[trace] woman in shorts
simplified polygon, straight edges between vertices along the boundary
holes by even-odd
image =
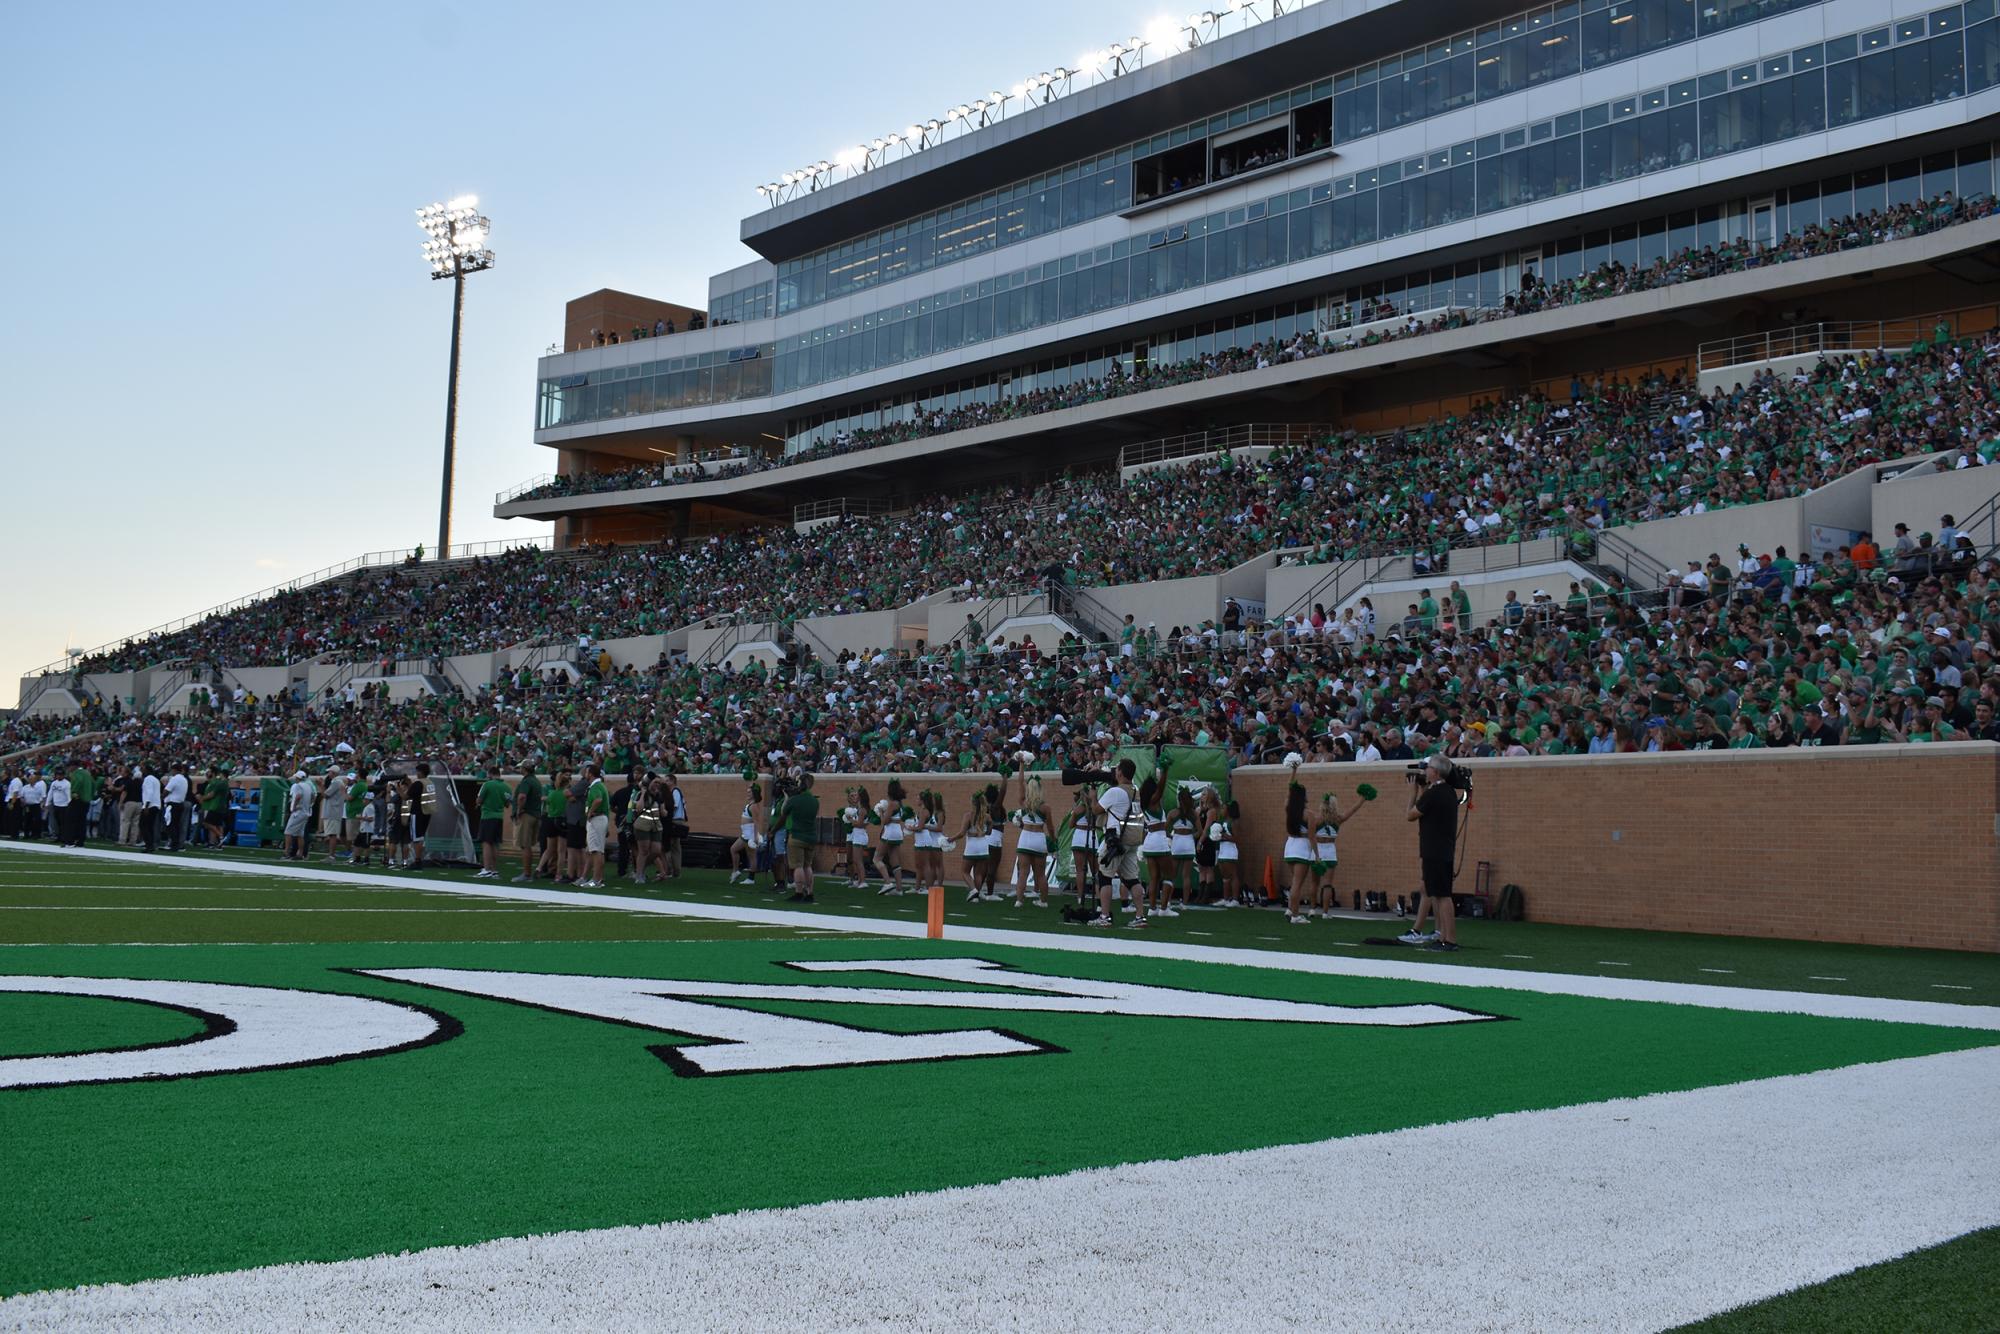
[[[841,812],[842,825],[846,832],[844,839],[848,872],[846,885],[850,889],[863,887],[865,883],[863,868],[869,842],[867,833],[865,795],[860,788],[850,786],[844,790],[845,804]]]
[[[962,862],[968,887],[967,902],[976,901],[983,892],[987,851],[987,836],[990,825],[986,815],[986,798],[984,792],[976,792],[961,831]]]
[[[731,873],[729,884],[752,883],[755,869],[755,855],[761,844],[757,828],[757,809],[762,800],[761,787],[753,781],[748,783],[745,803],[740,812],[739,835],[730,848]]]
[[[1286,839],[1283,856],[1290,877],[1288,922],[1298,924],[1306,922],[1303,909],[1314,876],[1313,865],[1317,858],[1311,826],[1307,814],[1307,793],[1295,776],[1288,790],[1285,818]]]
[[[1210,788],[1203,792],[1196,815],[1195,850],[1194,858],[1201,902],[1220,904],[1222,897],[1217,866],[1218,840],[1211,836],[1216,822],[1222,818],[1219,795],[1216,789]]]
[[[892,779],[888,782],[885,797],[873,805],[872,810],[881,831],[880,865],[883,872],[883,884],[878,894],[901,894],[905,869],[901,863],[903,847],[907,839],[906,822],[911,814],[905,803],[905,792],[899,781]]]
[[[1215,850],[1216,879],[1224,906],[1248,906],[1242,879],[1237,827],[1240,817],[1239,808],[1233,800],[1225,804],[1217,800],[1217,813],[1208,826],[1208,837]]]
[[[1142,782],[1138,802],[1144,824],[1144,836],[1139,852],[1146,869],[1147,883],[1144,891],[1148,912],[1158,916],[1171,917],[1179,915],[1169,906],[1166,876],[1172,857],[1170,822],[1164,803],[1165,779],[1157,772]]]
[[[929,843],[928,872],[925,876],[925,888],[943,889],[945,884],[945,857],[948,841],[946,830],[947,812],[943,794],[934,790],[927,793],[928,799],[923,820]]]
[[[633,869],[636,884],[647,884],[646,871],[649,864],[657,864],[661,880],[668,878],[664,850],[666,784],[662,781],[649,778],[640,783],[631,799],[629,808],[630,832],[634,840]]]
[[[1071,818],[1071,838],[1070,847],[1076,891],[1086,900],[1091,900],[1095,894],[1097,878],[1097,840],[1095,799],[1090,787],[1084,786],[1077,789]]]
[[[1170,897],[1177,897],[1183,909],[1194,899],[1195,863],[1197,850],[1196,835],[1200,823],[1193,792],[1184,784],[1178,792],[1176,807],[1169,825],[1169,844],[1173,867],[1173,883],[1169,889]]]
[[[1037,891],[1040,906],[1047,907],[1050,901],[1047,879],[1049,813],[1045,803],[1041,780],[1038,776],[1030,776],[1024,770],[1021,774],[1021,800],[1011,819],[1019,831],[1016,848],[1017,859],[1025,868],[1027,883],[1031,883]],[[1016,882],[1014,905],[1017,909],[1024,906],[1024,884]]]

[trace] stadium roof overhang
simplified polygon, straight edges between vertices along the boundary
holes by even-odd
[[[793,258],[1066,163],[1400,50],[1453,34],[1521,9],[1515,0],[1324,0],[1014,115],[974,133],[909,155],[744,218],[740,235],[744,243],[771,261]]]

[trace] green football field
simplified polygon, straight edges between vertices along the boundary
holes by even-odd
[[[774,898],[697,872],[672,886],[530,900],[458,877],[295,877],[276,867],[224,872],[193,858],[113,861],[14,852],[0,857],[0,1178],[0,1296],[412,1251],[990,1186],[1104,1168],[1365,1138],[1993,1047],[1995,1028],[1951,1020],[1949,1007],[2000,1003],[1993,960],[1964,956],[1472,922],[1451,965],[1491,968],[1494,984],[1430,981],[1428,956],[1360,944],[1390,922],[1339,919],[1291,928],[1266,911],[1186,913],[1146,942],[1263,951],[1269,963],[1078,951],[1049,912],[953,901],[944,941],[874,934],[868,923],[913,920],[920,901],[828,892],[810,919],[757,920]],[[1801,992],[1800,1010],[1574,992],[1598,978]],[[1879,997],[1880,1019],[1811,1012],[1815,995]],[[1347,955],[1407,965],[1400,977],[1339,972]],[[1527,970],[1575,978],[1569,994],[1514,976]],[[1809,1288],[1737,1328],[1788,1328],[1783,1306]]]

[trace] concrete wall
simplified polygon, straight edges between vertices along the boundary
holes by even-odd
[[[1479,624],[1499,614],[1509,591],[1515,591],[1524,607],[1531,602],[1534,589],[1544,589],[1560,605],[1568,595],[1570,581],[1582,582],[1595,576],[1573,561],[1546,561],[1535,564],[1499,569],[1484,573],[1449,573],[1412,578],[1369,582],[1327,609],[1330,615],[1358,603],[1362,595],[1370,598],[1378,616],[1378,634],[1385,634],[1406,614],[1409,603],[1420,603],[1422,590],[1428,589],[1442,608],[1455,578],[1467,595],[1472,623]],[[1454,566],[1460,553],[1454,553]],[[1539,544],[1520,544],[1528,548]]]
[[[805,617],[798,620],[798,636],[820,655],[849,651],[860,653],[873,649],[899,647],[903,611],[899,608],[831,616]]]
[[[1586,925],[2000,952],[2000,747],[1982,743],[1478,761],[1459,889],[1470,891],[1479,862],[1491,863],[1493,886],[1521,884],[1531,920]],[[1300,776],[1310,792],[1349,792],[1366,780],[1383,793],[1342,830],[1338,884],[1344,899],[1356,889],[1404,893],[1418,888],[1415,831],[1405,819],[1401,765],[1309,765]],[[1281,855],[1285,772],[1264,766],[1238,770],[1231,781],[1245,817],[1238,825],[1246,877],[1261,884],[1265,858]],[[733,836],[743,798],[740,779],[694,776],[683,780],[695,830]],[[905,776],[905,786],[942,789],[953,815],[963,814],[975,787],[992,776]],[[883,778],[819,778],[823,805],[849,781],[863,781],[879,796]],[[1899,827],[1926,830],[1920,853],[1880,831]],[[1071,794],[1046,775],[1051,810],[1067,812]],[[1758,792],[1756,803],[1727,802],[1721,793]],[[1856,822],[1851,813],[1865,804],[1871,818]]]
[[[1339,567],[1338,563],[1275,566],[1266,573],[1265,588],[1267,618],[1279,619]],[[1342,598],[1359,592],[1366,578],[1398,578],[1408,570],[1407,557],[1372,558],[1356,567],[1342,585],[1325,589],[1313,600],[1338,604]],[[1311,612],[1309,603],[1300,610]]]
[[[1852,532],[1872,526],[1875,479],[1880,465],[1868,465],[1801,497],[1713,511],[1701,515],[1677,516],[1616,528],[1614,533],[1679,572],[1689,559],[1704,561],[1711,552],[1733,562],[1739,542],[1749,546],[1753,553],[1773,552],[1781,544],[1795,558],[1810,549],[1813,526]]]
[[[1039,595],[1022,594],[993,598],[989,597],[940,599],[931,601],[922,608],[927,619],[927,641],[932,646],[943,644],[964,632],[968,615],[977,615],[982,631],[989,632],[1008,617],[1036,614],[1047,610],[1046,598]]]
[[[1892,542],[1893,527],[1896,522],[1906,523],[1914,533],[1937,530],[1939,517],[1948,512],[1961,522],[2000,491],[2000,467],[1990,466],[1944,472],[1918,471],[1878,485],[1871,491],[1871,517],[1866,525],[1886,547]]]

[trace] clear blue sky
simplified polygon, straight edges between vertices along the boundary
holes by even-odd
[[[532,443],[534,360],[560,336],[563,302],[600,286],[702,304],[708,276],[753,257],[735,238],[760,181],[1130,35],[1172,7],[1143,0],[1013,0],[1005,6],[862,3],[467,5],[409,3],[20,6],[10,10],[0,102],[0,158],[9,206],[0,212],[0,363],[10,368],[10,400],[0,422],[8,576],[0,582],[0,704],[11,706],[20,671],[364,553],[434,541],[449,314],[448,285],[427,280],[414,208],[469,191],[493,219],[497,268],[469,282],[454,533],[459,542],[530,536],[545,526],[491,518],[492,493],[550,468],[553,453]]]

